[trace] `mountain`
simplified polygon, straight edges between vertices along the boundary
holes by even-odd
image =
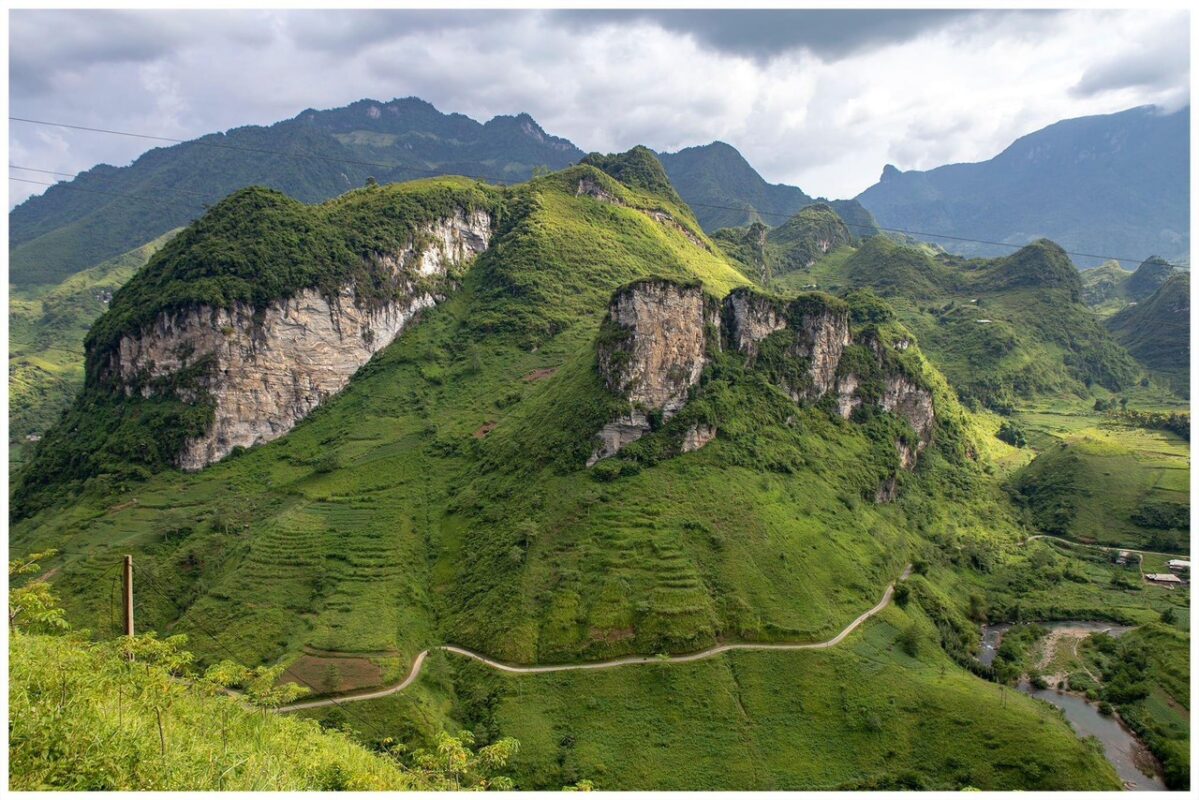
[[[1172,274],[1146,299],[1131,304],[1108,319],[1106,325],[1120,343],[1146,368],[1164,377],[1169,384],[1184,397],[1189,391],[1190,324],[1189,299],[1189,272],[1179,271]]]
[[[837,251],[776,281],[776,288],[793,291],[802,287],[838,292],[869,290],[886,299],[904,324],[912,330],[931,361],[947,376],[964,402],[1005,411],[1025,399],[1068,392],[1086,397],[1094,385],[1116,392],[1135,386],[1142,370],[1081,301],[1084,289],[1080,275],[1060,246],[1043,239],[1001,259],[969,260],[920,245],[909,245],[884,237],[873,237],[855,248]]]
[[[658,157],[674,185],[692,206],[697,218],[705,230],[743,226],[755,221],[775,226],[814,200],[797,187],[781,184],[768,184],[734,147],[723,142],[716,141],[706,145],[686,148],[675,153],[659,153]]]
[[[774,277],[810,267],[825,254],[852,243],[854,238],[843,220],[828,204],[816,203],[805,207],[778,227],[768,228],[761,223],[754,223],[746,227],[721,229],[713,232],[712,238],[732,258],[743,265],[748,275],[768,286]]]
[[[1149,297],[1172,275],[1180,270],[1158,256],[1150,256],[1132,272],[1122,269],[1118,262],[1110,261],[1097,268],[1082,272],[1084,302],[1105,318],[1132,303],[1136,303]]]
[[[686,148],[675,153],[661,153],[657,154],[671,181],[691,207],[704,230],[710,232],[723,228],[744,227],[756,222],[777,227],[804,207],[819,202],[830,206],[841,216],[855,238],[866,238],[879,232],[874,217],[855,200],[836,200],[814,199],[797,187],[784,184],[768,184],[733,146],[716,140],[708,145]]]
[[[1073,560],[1028,535],[993,479],[993,418],[972,414],[888,302],[869,292],[769,292],[753,285],[706,235],[649,151],[637,147],[504,188],[450,177],[358,189],[315,205],[261,187],[236,191],[172,239],[115,295],[88,335],[84,390],[15,478],[10,545],[17,554],[60,548],[48,565],[69,618],[106,640],[121,632],[106,610],[114,558],[130,552],[137,565],[136,609],[141,629],[185,634],[201,668],[229,659],[316,676],[333,660],[354,688],[396,684],[420,663],[425,669],[401,694],[299,712],[389,753],[429,747],[447,730],[470,731],[479,745],[518,738],[511,776],[520,789],[558,788],[586,779],[603,788],[1119,788],[1115,771],[1052,709],[1018,692],[1001,692],[975,657],[980,619],[1083,613],[1110,587],[1106,574],[1067,597]],[[513,665],[576,664],[637,655],[648,662],[559,673],[506,674],[437,647],[446,643]],[[998,293],[1055,270],[1049,245],[978,279]],[[653,657],[733,643],[833,643],[819,650],[736,652],[674,664]],[[869,267],[882,272],[893,252],[877,251]]]
[[[57,283],[69,275],[134,248],[201,216],[206,206],[245,186],[258,185],[279,190],[303,202],[319,202],[363,185],[369,176],[386,183],[437,174],[461,174],[510,183],[527,179],[536,167],[562,168],[584,156],[570,141],[546,134],[529,115],[499,116],[481,124],[461,114],[444,114],[422,99],[408,98],[383,102],[365,99],[342,108],[320,111],[311,109],[269,126],[247,126],[146,152],[127,167],[99,165],[20,204],[10,212],[10,283],[20,286]]]
[[[1189,257],[1189,107],[1167,114],[1153,107],[1139,107],[1118,113],[1065,120],[1019,138],[1001,153],[985,162],[947,165],[928,171],[901,171],[887,164],[879,181],[856,197],[883,226],[1021,245],[1039,238],[1050,238],[1068,250],[1127,258],[1158,253],[1173,261]],[[952,251],[968,255],[1001,255],[1007,248],[923,236]],[[1080,265],[1098,265],[1104,258],[1082,259]]]

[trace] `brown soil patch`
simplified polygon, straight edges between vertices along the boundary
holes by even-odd
[[[536,370],[522,377],[522,380],[529,383],[535,382],[553,376],[559,368],[555,367],[553,368],[545,368]]]
[[[492,431],[496,428],[498,423],[494,421],[489,421],[483,425],[473,433],[474,438],[479,439],[483,439]]]
[[[107,513],[114,513],[122,511],[135,506],[138,504],[138,500],[134,498],[131,500],[113,505],[107,509]]]
[[[293,682],[311,689],[313,695],[340,693],[379,686],[382,682],[382,671],[379,666],[362,657],[324,657],[305,654],[290,665],[280,678],[280,683]]]
[[[594,641],[602,641],[606,643],[613,643],[628,640],[634,638],[635,634],[635,629],[631,627],[627,628],[608,629],[592,628],[589,631],[589,638]]]

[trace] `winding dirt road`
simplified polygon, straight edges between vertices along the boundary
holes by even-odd
[[[471,650],[453,645],[441,645],[422,651],[416,656],[409,674],[400,683],[373,691],[339,695],[295,703],[277,708],[276,712],[287,712],[383,698],[403,691],[416,681],[420,674],[425,660],[432,650],[441,650],[475,660],[493,669],[513,674],[537,674],[569,671],[610,669],[630,665],[682,663],[698,661],[736,650],[783,651],[828,649],[839,644],[868,619],[884,610],[892,599],[896,583],[891,583],[886,589],[880,602],[859,616],[833,638],[822,642],[792,643],[727,643],[689,654],[650,656],[628,656],[606,661],[563,664],[518,666],[498,661]],[[910,576],[912,565],[908,563],[896,582],[905,580]]]

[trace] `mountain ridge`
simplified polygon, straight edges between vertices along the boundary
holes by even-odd
[[[1138,253],[1162,253],[1174,261],[1189,255],[1189,108],[1161,114],[1154,106],[1143,106],[1115,113],[1062,120],[1020,137],[989,160],[902,172],[888,163],[878,182],[855,197],[884,225],[1021,245],[1038,237],[1051,238],[1069,250],[1132,258]],[[1003,250],[977,243],[933,239],[946,248],[967,255],[995,255]],[[1082,265],[1098,265],[1103,259],[1083,259]]]

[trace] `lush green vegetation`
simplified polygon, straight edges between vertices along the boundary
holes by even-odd
[[[394,186],[360,189],[318,206],[307,206],[271,190],[252,188],[235,193],[160,250],[143,269],[113,294],[109,307],[87,334],[86,385],[75,403],[34,449],[13,499],[18,515],[45,504],[55,488],[102,476],[117,482],[147,476],[170,466],[187,439],[199,435],[211,422],[212,407],[201,381],[210,365],[202,360],[172,378],[150,397],[132,396],[104,381],[102,371],[122,336],[135,333],[160,315],[198,304],[225,309],[239,302],[259,309],[309,287],[334,296],[342,286],[352,285],[361,304],[390,300],[402,288],[386,276],[377,255],[398,252],[422,235],[422,225],[462,210],[486,209],[498,217],[502,199],[498,190],[463,179],[435,179]]]
[[[244,126],[174,146],[150,150],[126,168],[100,165],[80,175],[70,188],[53,189],[16,207],[11,214],[10,281],[21,286],[54,284],[79,271],[198,219],[209,205],[246,186],[265,186],[307,203],[323,201],[364,185],[370,176],[382,183],[420,178],[441,172],[508,182],[527,180],[538,165],[558,169],[577,161],[584,153],[567,141],[547,134],[528,115],[498,116],[483,125],[460,114],[444,114],[417,97],[382,102],[364,99],[339,109],[305,111],[295,117],[266,127]]]
[[[83,341],[91,325],[105,310],[113,293],[134,275],[171,236],[172,232],[129,252],[74,275],[46,291],[28,291],[15,286],[10,293],[9,407],[10,462],[21,453],[27,436],[43,434],[69,405],[83,384],[84,368]]]
[[[892,303],[899,317],[915,334],[923,350],[952,383],[961,399],[973,410],[983,406],[1006,412],[1022,401],[1039,396],[1069,393],[1085,396],[1100,387],[1115,391],[1135,386],[1141,377],[1140,368],[1080,301],[1082,286],[1077,272],[1059,246],[1042,240],[1007,257],[991,261],[967,260],[877,236],[857,247],[837,249],[807,269],[792,273],[774,282],[784,292],[812,286],[837,293],[856,288],[871,288]]]
[[[1110,317],[1105,323],[1115,338],[1147,369],[1184,397],[1189,393],[1190,329],[1189,272],[1177,272],[1164,281],[1153,293],[1136,305],[1129,306]]]
[[[601,470],[583,468],[596,432],[614,411],[595,368],[595,345],[612,291],[641,278],[699,281],[714,298],[750,283],[710,242],[674,194],[658,191],[653,167],[640,151],[551,174],[502,193],[503,216],[492,246],[460,279],[462,288],[363,368],[347,388],[285,437],[191,475],[170,470],[115,479],[120,452],[100,475],[44,494],[46,504],[12,525],[11,545],[18,554],[58,545],[53,581],[70,619],[106,638],[119,632],[107,612],[108,574],[120,553],[133,552],[139,576],[135,610],[144,629],[186,633],[200,673],[231,655],[254,668],[281,669],[327,653],[365,667],[384,682],[397,680],[426,646],[451,641],[512,662],[546,663],[695,649],[723,640],[823,640],[870,607],[909,560],[918,568],[901,601],[834,649],[801,653],[746,653],[694,664],[508,678],[440,653],[410,691],[343,710],[306,711],[376,747],[388,738],[417,749],[464,728],[485,749],[513,735],[523,743],[510,766],[520,788],[556,788],[589,779],[599,788],[1116,788],[1113,771],[1053,710],[987,682],[969,668],[980,619],[1046,618],[1096,609],[1139,622],[1160,612],[1142,600],[1116,608],[1106,563],[1072,562],[1045,543],[1019,547],[1027,532],[994,477],[997,465],[1029,457],[996,436],[1001,418],[963,409],[945,378],[911,341],[905,298],[860,289],[845,293],[857,340],[882,342],[880,367],[867,344],[848,348],[846,365],[862,375],[865,394],[880,391],[880,369],[901,371],[932,391],[938,419],[933,439],[891,503],[874,503],[876,490],[898,465],[894,442],[912,435],[896,417],[868,410],[844,421],[823,403],[796,405],[777,383],[791,379],[783,337],[765,341],[754,367],[730,352],[715,358],[684,411]],[[242,267],[253,254],[239,234],[227,243],[230,295],[253,301],[258,290]],[[718,437],[696,453],[673,455],[679,424],[701,419],[717,424]],[[197,269],[198,291],[225,283],[170,247],[146,270]],[[268,220],[318,214],[277,197],[250,192]],[[855,252],[846,247],[811,267],[817,272],[886,246],[868,242]],[[582,179],[598,182],[617,203],[576,193]],[[364,202],[405,189],[359,191],[337,203]],[[286,288],[291,272],[271,269],[267,285]],[[806,294],[797,303],[841,304],[832,297]],[[266,223],[246,214],[244,229],[258,236]],[[185,430],[163,408],[162,430]],[[966,266],[945,262],[944,274],[970,273]],[[922,258],[898,270],[922,276]],[[127,435],[149,427],[130,415]],[[327,265],[300,261],[304,276]],[[1020,419],[1034,447],[1039,432]]]
[[[1030,523],[1040,531],[1092,543],[1129,546],[1171,552],[1186,552],[1189,548],[1189,445],[1174,434],[1125,425],[1120,418],[1080,416],[1078,428],[1050,433],[1035,416],[1029,419],[1040,437],[1038,457],[1012,477],[1009,485],[1017,502],[1027,510]]]
[[[825,253],[850,244],[853,238],[849,229],[833,209],[827,204],[816,204],[805,207],[778,227],[768,230],[758,222],[744,228],[728,228],[716,231],[712,237],[729,256],[736,260],[753,279],[768,286],[773,277],[809,268]]]

